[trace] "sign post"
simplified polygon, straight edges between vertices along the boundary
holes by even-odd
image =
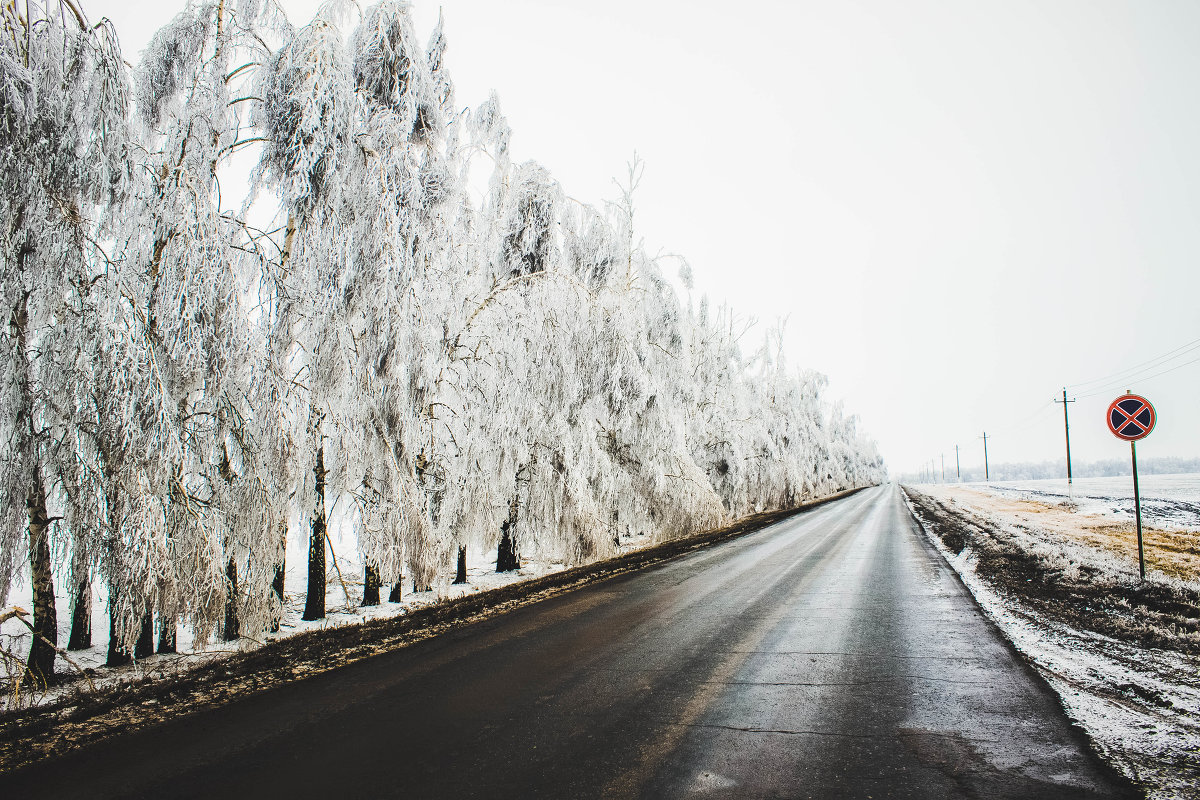
[[[1135,497],[1135,508],[1139,557],[1140,579],[1145,582],[1145,569],[1136,452],[1136,441],[1146,437],[1153,429],[1156,423],[1156,413],[1151,403],[1143,397],[1129,393],[1113,401],[1109,407],[1106,421],[1111,432],[1120,439],[1131,442],[1132,469]]]

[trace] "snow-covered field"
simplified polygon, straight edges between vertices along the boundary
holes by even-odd
[[[967,484],[973,488],[981,488],[1005,497],[1056,503],[1069,500],[1075,503],[1080,513],[1112,516],[1121,519],[1133,519],[1135,510],[1132,477],[1128,476],[1076,479],[1069,488],[1066,479],[999,482],[984,484]],[[1200,528],[1200,473],[1175,475],[1139,475],[1139,483],[1144,523],[1169,527]]]
[[[1197,615],[1200,586],[1194,567],[1200,550],[1200,517],[1196,516],[1200,475],[1148,476],[1141,486],[1154,511],[1143,509],[1151,568],[1145,585],[1139,582],[1135,539],[1132,529],[1132,479],[1091,479],[1075,483],[1072,502],[1068,502],[1066,481],[1043,481],[982,485],[922,485],[910,494],[918,519],[989,616],[1057,691],[1069,716],[1087,732],[1103,756],[1157,799],[1200,797],[1200,642]],[[1151,560],[1152,543],[1165,552],[1170,546],[1181,551]],[[1023,559],[1034,567],[1026,573],[1012,567]]]

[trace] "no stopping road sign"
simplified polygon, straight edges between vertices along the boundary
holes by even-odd
[[[1156,421],[1156,413],[1151,403],[1140,395],[1128,394],[1117,398],[1109,407],[1107,417],[1107,424],[1113,434],[1121,439],[1132,442],[1146,437],[1153,429]]]

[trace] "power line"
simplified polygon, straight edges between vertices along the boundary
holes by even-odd
[[[1023,418],[996,429],[1003,433],[1025,426],[1030,421],[1042,414],[1048,409],[1054,406],[1054,400],[1049,400]]]
[[[1091,391],[1097,388],[1092,384],[1107,383],[1115,381],[1119,383],[1124,382],[1130,377],[1129,373],[1136,374],[1140,371],[1148,371],[1200,348],[1200,339],[1196,339],[1154,358],[1148,360],[1111,374],[1098,378],[1073,384],[1069,384],[1066,388],[1078,390],[1089,386]]]
[[[1169,373],[1200,362],[1200,357],[1196,358],[1157,373],[1139,378],[1140,381],[1146,381]],[[1111,392],[1114,388],[1124,385],[1129,379],[1121,379],[1087,394],[1077,396],[1083,398],[1091,397]]]
[[[1196,364],[1200,363],[1200,356],[1164,369],[1160,369],[1171,362],[1200,350],[1200,339],[1196,339],[1149,360],[1103,377],[1066,386],[1077,391],[1075,400],[1090,398],[1109,393],[1116,387],[1124,387],[1136,380],[1147,381]],[[1055,399],[1048,401],[1023,418],[999,429],[1002,434],[1023,426],[1061,401]],[[958,448],[956,444],[956,471],[961,479],[961,470],[958,459]],[[1079,387],[1091,387],[1089,392],[1078,394]],[[985,475],[988,470],[985,438]],[[993,438],[993,434],[986,434],[987,438]],[[1068,441],[1068,465],[1070,458]],[[1144,374],[1157,369],[1153,374]]]
[[[1196,362],[1200,361],[1200,357],[1175,366],[1151,376],[1144,376],[1145,373],[1162,366],[1174,359],[1162,362],[1153,367],[1148,367],[1131,373],[1115,380],[1107,382],[1101,386],[1092,386],[1091,392],[1101,392],[1110,390],[1114,387],[1128,384],[1135,379],[1146,380],[1152,377],[1170,372]],[[1198,348],[1192,348],[1179,355],[1183,355]]]

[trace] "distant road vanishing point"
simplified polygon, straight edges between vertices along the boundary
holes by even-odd
[[[896,487],[884,485],[802,513],[767,528],[637,573],[625,574],[321,675],[99,744],[0,778],[6,797],[465,797],[1049,798],[1138,796],[1092,754],[1051,691],[1004,641],[911,518]]]

